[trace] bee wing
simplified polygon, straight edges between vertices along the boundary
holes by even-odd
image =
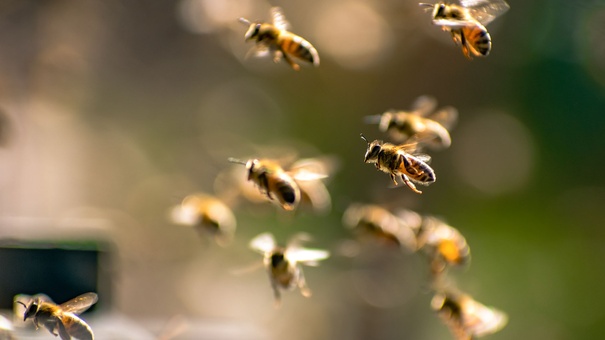
[[[311,266],[317,266],[319,261],[323,260],[329,257],[330,253],[326,250],[292,247],[287,249],[285,256],[287,257],[287,259],[293,262],[300,263]]]
[[[288,172],[296,181],[310,181],[327,178],[330,173],[334,172],[337,167],[338,161],[333,157],[326,156],[328,157],[300,159],[293,164]]]
[[[433,96],[424,95],[419,97],[413,102],[412,107],[413,112],[421,116],[425,116],[434,111],[437,106],[437,101]]]
[[[281,7],[272,7],[270,10],[273,23],[273,25],[279,29],[284,30],[288,30],[290,26],[290,23],[286,20],[285,16]]]
[[[471,334],[476,337],[480,337],[497,332],[507,324],[508,320],[507,314],[501,311],[491,307],[488,307],[470,298],[463,301],[464,304],[462,309],[464,314],[463,320],[465,329]]]
[[[511,7],[503,0],[460,0],[460,4],[464,7],[468,8],[472,16],[480,23],[485,26],[499,16],[505,13]]]
[[[61,309],[65,312],[69,312],[75,314],[80,314],[87,310],[91,306],[96,303],[98,299],[98,294],[91,292],[80,295],[60,305]]]
[[[263,254],[266,254],[271,252],[275,249],[276,245],[276,241],[271,233],[266,232],[259,235],[252,239],[249,244],[249,247],[254,250]]]
[[[440,124],[444,127],[449,130],[457,122],[458,116],[458,110],[451,106],[447,106],[440,109],[436,112],[427,117],[435,121]]]

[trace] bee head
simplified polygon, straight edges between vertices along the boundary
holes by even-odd
[[[279,251],[276,251],[272,253],[270,257],[271,262],[271,266],[274,268],[278,267],[279,265],[285,261],[285,257],[283,252]]]
[[[246,162],[246,167],[248,171],[248,180],[251,180],[254,175],[258,170],[259,166],[259,162],[260,163],[258,159],[251,159]]]
[[[248,30],[245,35],[245,40],[248,41],[254,39],[258,37],[260,31],[261,25],[260,23],[251,23]]]
[[[38,299],[34,299],[29,306],[25,305],[24,303],[20,301],[15,301],[18,303],[22,305],[26,308],[26,310],[24,314],[24,321],[31,317],[35,316],[39,308],[39,303]]]
[[[382,148],[382,146],[384,142],[380,140],[375,140],[370,143],[361,133],[361,137],[367,144],[367,150],[364,158],[364,162],[367,163],[376,163],[378,155]]]

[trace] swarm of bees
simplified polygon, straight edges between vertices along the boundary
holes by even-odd
[[[59,305],[55,304],[47,295],[39,294],[34,296],[26,303],[17,299],[14,303],[22,305],[25,309],[23,316],[23,322],[31,318],[37,330],[42,324],[53,336],[60,336],[61,340],[69,340],[73,338],[84,340],[94,340],[94,335],[92,330],[87,323],[78,316],[97,302],[98,298],[96,293],[89,292],[76,297],[66,302]]]
[[[509,5],[503,0],[460,0],[460,5],[440,2],[434,4],[426,3],[420,3],[420,6],[424,7],[428,10],[432,10],[432,21],[434,25],[440,26],[445,31],[449,31],[455,44],[460,46],[464,55],[470,60],[473,56],[480,57],[485,57],[489,55],[492,45],[491,37],[485,27],[492,21],[499,16],[505,13],[509,9]]]

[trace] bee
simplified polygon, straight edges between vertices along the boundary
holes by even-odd
[[[236,219],[230,207],[217,197],[199,193],[187,196],[183,199],[182,203],[172,208],[171,213],[171,219],[174,223],[194,227],[200,235],[205,234],[211,236],[219,245],[224,246],[230,243],[233,238],[236,228]]]
[[[381,243],[398,248],[408,249],[414,251],[416,248],[416,241],[415,234],[412,227],[403,220],[396,216],[386,209],[380,206],[371,204],[351,204],[345,211],[343,215],[343,224],[353,229],[361,237],[367,237],[378,241]]]
[[[432,309],[436,311],[440,317],[450,329],[456,340],[472,340],[482,336],[495,333],[502,329],[508,323],[508,316],[503,312],[492,307],[488,307],[478,302],[468,295],[450,289],[437,292],[432,299],[431,303]]]
[[[82,319],[77,316],[85,311],[91,306],[97,302],[98,298],[96,293],[89,292],[72,299],[60,305],[55,304],[46,295],[40,294],[34,296],[28,305],[20,301],[14,301],[25,307],[23,319],[25,321],[29,318],[33,318],[33,322],[36,328],[41,324],[54,336],[59,336],[63,340],[69,340],[73,337],[82,340],[94,340],[94,335],[92,329]]]
[[[490,53],[492,45],[491,38],[485,26],[499,16],[506,12],[511,7],[503,0],[460,0],[460,5],[441,2],[434,4],[424,3],[420,3],[421,6],[432,9],[433,25],[441,26],[443,30],[450,31],[453,40],[457,45],[461,47],[463,53],[468,59],[472,59],[472,55],[479,57],[486,57]]]
[[[418,190],[414,184],[428,185],[436,181],[436,177],[432,168],[426,163],[430,161],[430,156],[422,154],[411,155],[416,149],[416,143],[408,144],[396,145],[379,140],[375,140],[370,143],[362,133],[361,137],[367,144],[367,149],[364,159],[364,163],[374,163],[377,169],[389,174],[393,182],[398,185],[396,178],[398,175],[408,187],[419,195],[423,192]]]
[[[428,96],[421,96],[413,103],[411,111],[407,111],[389,110],[379,115],[366,116],[365,121],[368,123],[378,124],[379,130],[388,134],[395,141],[399,143],[404,143],[408,141],[412,138],[416,138],[428,146],[434,149],[448,148],[451,144],[451,139],[449,131],[448,131],[457,119],[458,113],[456,109],[450,106],[444,107],[434,112],[437,105],[435,98]]]
[[[423,250],[429,257],[431,264],[431,272],[435,277],[440,274],[446,269],[448,265],[459,266],[467,265],[470,261],[470,249],[464,236],[455,228],[447,224],[443,221],[435,217],[426,216],[416,231],[416,237],[419,250]]]
[[[243,17],[238,20],[249,27],[245,35],[245,40],[248,41],[252,40],[256,42],[256,46],[251,49],[249,53],[253,53],[260,57],[269,54],[273,56],[274,62],[279,62],[282,56],[294,70],[298,71],[300,67],[292,58],[296,58],[311,63],[317,67],[320,61],[318,53],[311,43],[299,36],[288,31],[289,25],[280,7],[272,7],[270,11],[272,19],[272,23],[251,22]]]
[[[248,172],[248,180],[254,183],[259,189],[261,193],[265,195],[271,200],[277,200],[281,207],[288,211],[294,210],[298,205],[301,200],[301,190],[298,181],[307,181],[316,180],[327,177],[325,174],[316,173],[309,169],[303,166],[294,166],[288,171],[284,170],[282,166],[276,161],[268,159],[251,159],[247,161],[243,161],[229,157],[229,162],[245,165]]]
[[[317,266],[319,262],[329,257],[329,252],[325,250],[301,248],[300,242],[308,239],[307,234],[297,234],[288,242],[288,246],[284,248],[277,245],[273,235],[269,233],[262,233],[251,240],[249,244],[250,248],[262,254],[264,257],[263,263],[268,273],[271,285],[274,293],[275,304],[278,308],[281,303],[281,298],[280,289],[291,290],[299,288],[302,295],[309,298],[312,294],[306,283],[301,264],[312,266]]]

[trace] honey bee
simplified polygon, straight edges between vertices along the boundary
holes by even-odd
[[[246,42],[252,40],[256,42],[256,46],[251,49],[249,53],[253,53],[259,56],[272,54],[274,62],[279,62],[282,56],[294,70],[298,71],[300,67],[293,59],[293,57],[310,63],[317,67],[320,63],[318,52],[308,41],[297,35],[288,31],[289,24],[286,19],[280,7],[272,7],[270,11],[272,19],[272,24],[257,22],[251,22],[244,18],[240,18],[239,21],[250,26],[245,35]]]
[[[268,159],[251,159],[247,161],[243,161],[229,157],[229,162],[245,165],[248,172],[248,180],[253,182],[259,189],[261,193],[265,195],[271,200],[277,200],[281,207],[288,211],[294,210],[298,205],[301,200],[301,190],[298,183],[300,181],[308,181],[321,179],[327,177],[327,175],[313,172],[312,170],[303,166],[294,166],[288,171],[284,170],[278,162]]]
[[[399,176],[408,187],[419,195],[423,192],[418,190],[414,184],[428,185],[436,181],[436,177],[432,168],[426,163],[430,161],[430,156],[422,154],[412,154],[416,149],[416,143],[410,144],[396,145],[379,140],[375,140],[370,143],[362,133],[361,137],[367,144],[367,149],[364,159],[364,163],[374,163],[378,170],[388,173],[396,186],[398,184],[395,176]]]
[[[453,40],[457,45],[461,47],[463,53],[468,59],[472,59],[472,55],[479,57],[484,57],[490,54],[492,45],[491,38],[485,27],[493,20],[507,11],[511,7],[503,0],[460,0],[460,5],[441,2],[434,4],[424,3],[420,3],[421,6],[432,9],[433,25],[441,26],[443,30],[450,31]]]
[[[508,322],[508,316],[503,312],[492,307],[488,307],[474,300],[471,296],[450,289],[437,292],[432,299],[431,306],[450,329],[456,340],[472,340],[490,334],[497,332],[503,328]]]
[[[200,235],[206,234],[212,237],[219,245],[224,246],[230,243],[233,238],[236,228],[236,219],[230,207],[217,197],[199,193],[187,196],[183,199],[182,203],[172,208],[171,213],[171,219],[174,223],[194,227]]]
[[[343,224],[355,230],[359,237],[367,237],[390,246],[416,251],[416,240],[414,231],[410,225],[381,206],[370,204],[351,204],[345,211],[343,215]]]
[[[264,257],[263,263],[268,273],[271,285],[274,293],[275,304],[278,308],[281,303],[281,298],[280,289],[289,290],[299,288],[302,295],[309,298],[312,294],[306,283],[301,264],[312,266],[317,266],[319,262],[329,257],[329,252],[325,250],[301,248],[300,242],[308,239],[307,234],[299,234],[294,237],[288,242],[288,246],[284,248],[277,245],[273,235],[269,233],[262,233],[251,240],[249,244],[250,248],[262,254]]]
[[[422,223],[416,231],[416,237],[419,251],[421,248],[428,255],[431,262],[431,272],[435,277],[440,274],[446,269],[448,265],[460,266],[467,265],[470,261],[470,249],[463,235],[455,228],[447,224],[438,218],[428,216],[423,218]]]
[[[82,340],[94,340],[94,335],[92,329],[82,319],[77,316],[85,311],[91,306],[96,303],[98,298],[96,293],[89,292],[72,299],[60,305],[55,304],[45,295],[41,294],[34,296],[28,305],[20,301],[14,301],[25,307],[24,321],[32,317],[36,330],[41,323],[53,336],[59,336],[63,340],[69,340],[73,337]]]
[[[435,98],[428,96],[421,96],[413,103],[411,111],[405,111],[389,110],[379,115],[366,116],[365,122],[378,124],[379,130],[382,132],[388,133],[391,139],[399,143],[404,143],[408,141],[412,138],[416,138],[424,144],[434,149],[448,148],[451,144],[451,139],[449,130],[457,119],[458,113],[456,109],[450,106],[444,107],[437,111],[434,111],[437,105]]]

